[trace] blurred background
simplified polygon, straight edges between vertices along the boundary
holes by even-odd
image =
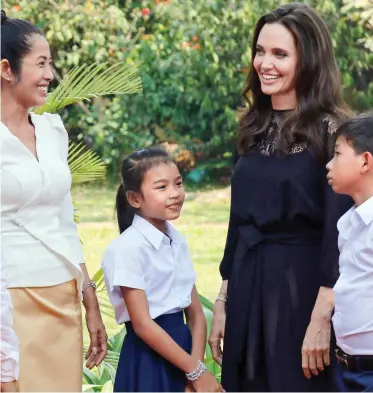
[[[79,230],[84,246],[89,271],[99,279],[99,268],[104,249],[118,233],[114,220],[114,200],[121,158],[135,149],[161,143],[174,153],[186,180],[187,200],[181,217],[175,224],[188,240],[198,278],[197,284],[201,294],[213,301],[220,285],[218,268],[224,247],[229,211],[229,177],[237,130],[236,109],[242,104],[241,93],[250,63],[252,35],[257,18],[286,2],[267,0],[155,0],[150,1],[112,0],[4,0],[1,7],[11,16],[30,20],[42,29],[51,46],[56,79],[51,90],[76,66],[107,62],[108,66],[120,62],[139,67],[143,89],[143,93],[100,97],[64,108],[60,113],[73,141],[82,142],[87,149],[92,149],[106,163],[106,177],[98,182],[73,187],[73,195],[79,219]],[[345,99],[357,113],[373,108],[373,0],[316,0],[307,2],[319,11],[330,29],[337,59],[341,72]],[[85,369],[85,390],[100,391],[104,385],[110,391],[112,377],[109,366],[105,365],[95,378]],[[106,300],[103,286],[101,303],[110,337],[119,331]]]

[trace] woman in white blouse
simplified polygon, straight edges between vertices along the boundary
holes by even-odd
[[[94,286],[86,270],[82,248],[74,220],[74,212],[70,190],[71,176],[67,162],[68,146],[68,135],[59,116],[48,114],[41,115],[29,114],[29,109],[44,104],[49,84],[53,78],[49,45],[40,30],[28,22],[16,19],[9,19],[2,10],[1,15],[1,121],[0,125],[1,155],[1,238],[4,256],[7,262],[8,285],[13,304],[14,328],[20,342],[20,368],[19,383],[21,391],[81,391],[83,350],[82,345],[82,323],[80,298],[86,308],[86,320],[91,340],[87,356],[87,367],[91,368],[100,364],[107,352],[107,337],[100,313]]]

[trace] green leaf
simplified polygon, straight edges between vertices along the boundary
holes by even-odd
[[[84,151],[86,148],[84,144],[80,143],[76,144],[71,142],[69,151],[68,162],[72,176],[72,182],[75,186],[75,184],[93,181],[101,178],[105,176],[106,170],[106,166],[100,159],[97,154],[90,150]]]
[[[112,95],[138,93],[142,91],[141,78],[137,68],[121,62],[108,67],[108,63],[94,63],[88,67],[86,64],[73,69],[51,94],[49,94],[44,105],[35,109],[35,113],[40,114],[47,112],[53,113],[66,106],[72,104],[85,100],[90,100],[95,97],[107,95]]]

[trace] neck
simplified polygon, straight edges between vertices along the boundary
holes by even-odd
[[[29,124],[29,120],[28,116],[29,108],[23,106],[13,98],[13,97],[2,90],[1,95],[1,122],[9,128],[18,129],[25,126]]]
[[[288,110],[295,109],[297,105],[296,92],[295,94],[295,91],[289,93],[285,95],[276,96],[276,95],[271,96],[272,108],[275,110]]]
[[[357,207],[358,206],[359,206],[365,202],[372,197],[373,197],[373,180],[371,175],[367,181],[363,183],[362,183],[359,189],[358,189],[354,192],[350,194],[354,201]]]
[[[160,231],[166,235],[167,229],[166,221],[165,220],[150,218],[142,216],[142,217],[150,223]]]

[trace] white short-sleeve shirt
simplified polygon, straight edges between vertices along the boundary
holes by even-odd
[[[144,290],[148,301],[150,315],[153,319],[161,315],[184,309],[191,304],[191,295],[196,276],[191,261],[187,244],[185,240],[181,235],[171,224],[167,223],[167,236],[142,217],[135,215],[132,225],[109,245],[103,257],[102,265],[108,294],[115,311],[116,321],[120,324],[131,320],[119,287],[126,287]]]
[[[333,318],[333,323],[338,346],[346,353],[352,355],[373,355],[373,196],[358,207],[353,207],[338,220],[339,237],[338,242],[340,252],[339,263],[340,276],[334,288],[335,311]]]

